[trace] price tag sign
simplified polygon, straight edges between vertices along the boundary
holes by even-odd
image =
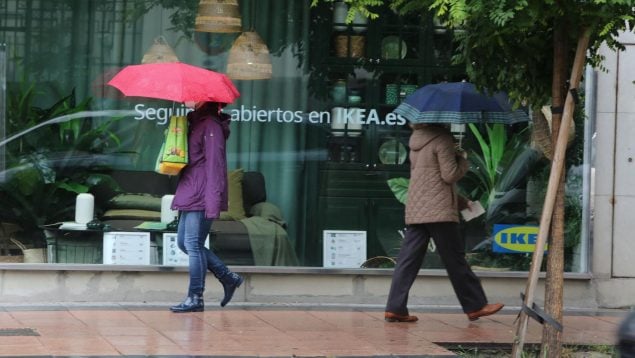
[[[150,265],[150,233],[146,232],[105,232],[103,238],[103,264],[128,265]]]
[[[323,232],[323,267],[330,268],[358,268],[367,260],[367,235],[366,231],[326,230],[325,230]]]

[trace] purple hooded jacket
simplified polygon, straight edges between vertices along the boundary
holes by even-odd
[[[228,115],[219,112],[218,103],[208,103],[188,114],[188,165],[182,170],[172,205],[172,210],[197,211],[204,211],[206,219],[214,219],[219,217],[221,211],[226,211],[228,207],[227,184],[226,141],[230,134],[229,125],[230,120]]]

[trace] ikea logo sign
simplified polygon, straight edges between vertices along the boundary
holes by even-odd
[[[534,251],[540,227],[536,226],[513,225],[501,224],[495,224],[493,233],[494,239],[492,250],[493,252],[504,253],[531,253]]]

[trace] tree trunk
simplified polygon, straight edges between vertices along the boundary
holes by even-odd
[[[559,180],[552,218],[551,235],[548,241],[548,247],[545,290],[545,312],[558,322],[562,322],[564,265],[564,180],[565,176],[564,171]],[[568,49],[565,32],[565,26],[561,21],[554,25],[554,52],[552,94],[552,106],[556,108],[563,108],[566,91],[566,82],[568,58],[566,49]],[[540,357],[558,358],[562,355],[562,333],[546,322],[543,328],[541,351]],[[552,113],[552,149],[556,145],[562,118],[562,113]]]
[[[564,111],[552,162],[545,200],[543,207],[536,246],[534,251],[523,303],[527,307],[533,307],[534,297],[544,253],[545,246],[551,225],[551,221],[557,193],[564,166],[564,160],[570,129],[573,122],[573,113],[575,105],[572,93],[568,93],[565,102]],[[587,28],[582,30],[578,40],[575,57],[570,78],[570,87],[577,89],[584,69],[586,54],[592,30]],[[529,317],[526,312],[521,310],[519,315],[512,353],[513,357],[520,358],[522,355]]]

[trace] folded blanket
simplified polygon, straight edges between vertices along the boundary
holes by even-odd
[[[254,205],[251,210],[252,217],[240,220],[246,227],[249,235],[250,244],[254,259],[255,265],[262,266],[297,266],[299,263],[295,252],[288,239],[288,235],[284,227],[286,224],[282,219],[280,211],[275,205],[265,202]]]

